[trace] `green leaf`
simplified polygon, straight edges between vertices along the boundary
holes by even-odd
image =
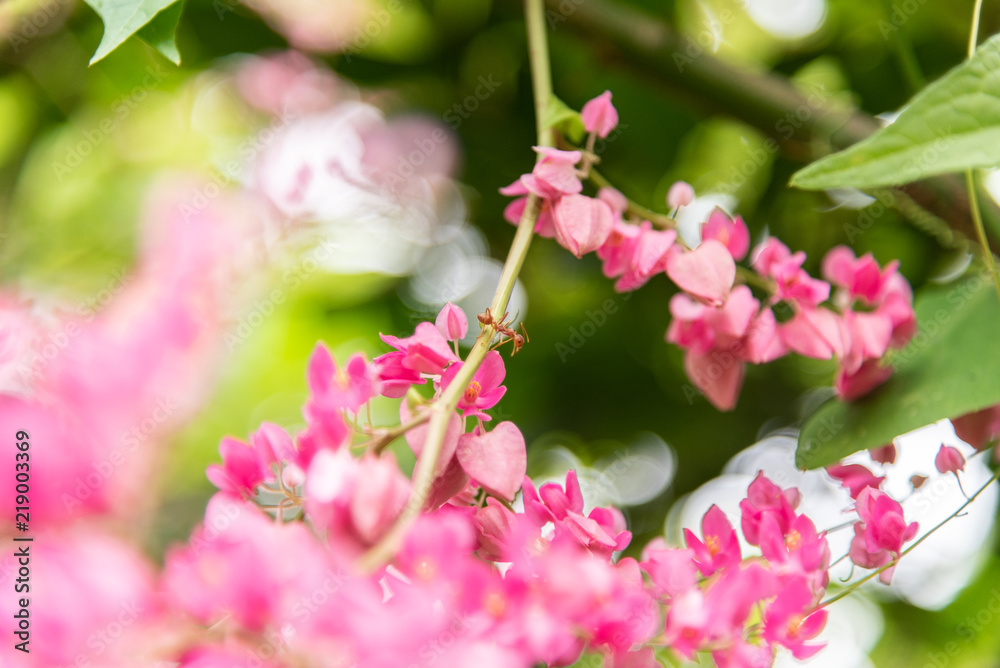
[[[179,63],[179,56],[173,39],[173,35],[180,17],[181,7],[179,0],[85,0],[100,16],[104,25],[104,32],[97,50],[90,62],[91,65],[105,57],[132,35],[137,33],[175,63]]]
[[[959,65],[917,94],[893,123],[847,149],[814,162],[793,175],[790,185],[812,190],[840,187],[871,188],[904,184],[934,175],[1000,164],[1000,36],[995,36],[978,48],[973,58]]]
[[[586,131],[580,113],[572,109],[558,97],[552,95],[547,102],[543,118],[543,126],[553,128],[574,143],[579,144],[585,139]]]
[[[802,470],[828,465],[858,451],[887,444],[895,437],[942,419],[954,417],[1000,403],[1000,356],[997,352],[997,333],[1000,329],[1000,305],[988,273],[981,271],[959,282],[923,290],[916,305],[919,330],[908,347],[889,358],[897,372],[882,386],[860,401],[848,402],[832,399],[825,403],[805,421],[799,436],[796,463]]]
[[[180,65],[181,57],[176,44],[176,32],[182,12],[183,3],[179,0],[154,16],[152,20],[140,29],[137,34],[144,41],[156,49],[168,59],[176,65]]]

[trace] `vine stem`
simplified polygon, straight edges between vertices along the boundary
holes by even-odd
[[[976,234],[984,255],[983,259],[990,271],[996,292],[1000,298],[1000,276],[986,233],[979,206],[973,170],[968,168],[965,173],[970,209]],[[974,5],[967,54],[968,59],[972,59],[977,46],[981,11],[983,0],[976,0]]]
[[[967,507],[1000,476],[1000,471],[992,475],[990,479],[951,514],[919,538],[898,556],[883,566],[873,571],[860,580],[819,604],[815,610],[823,608],[849,595],[865,583],[881,573],[897,565],[902,558],[914,549],[927,538],[947,523],[956,517]]]
[[[430,408],[430,421],[423,451],[417,463],[410,499],[393,525],[381,540],[359,558],[358,567],[364,571],[373,571],[391,561],[408,529],[419,516],[432,490],[434,474],[441,451],[449,420],[466,388],[485,358],[497,333],[495,326],[490,324],[483,327],[461,368],[448,386]],[[545,23],[544,0],[525,0],[526,25],[535,110],[538,146],[554,146],[555,134],[553,129],[545,126],[545,110],[552,96],[552,88]],[[532,194],[528,199],[503,268],[500,280],[490,306],[491,313],[500,314],[505,313],[515,283],[528,251],[541,205],[539,198]]]
[[[381,454],[394,440],[426,422],[430,419],[430,412],[423,412],[417,414],[414,418],[407,422],[373,435],[372,439],[366,443],[362,443],[357,446],[369,449],[376,454]]]

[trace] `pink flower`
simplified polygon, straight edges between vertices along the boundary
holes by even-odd
[[[739,564],[742,558],[739,542],[736,532],[721,509],[716,505],[712,505],[702,519],[703,544],[688,528],[684,530],[685,541],[695,556],[695,561],[702,576],[709,577],[718,570]]]
[[[188,545],[173,549],[167,554],[163,582],[166,598],[177,610],[186,612],[200,622],[209,626],[228,616],[236,628],[252,632],[261,632],[272,625],[278,626],[292,619],[292,601],[315,590],[316,582],[323,580],[333,565],[311,531],[301,521],[277,524],[253,505],[220,492],[209,501],[203,525],[194,531]]]
[[[578,194],[571,194],[560,198],[555,204],[554,212],[555,235],[558,242],[578,258],[601,247],[611,234],[614,216],[611,207],[603,201]]]
[[[1000,404],[951,419],[956,434],[960,439],[979,451],[1000,436]]]
[[[459,437],[456,456],[465,473],[488,492],[509,502],[513,500],[525,477],[527,462],[525,440],[517,426],[511,422],[501,422],[489,432],[483,432],[478,428],[472,432]]]
[[[618,114],[611,101],[612,95],[610,91],[605,92],[589,101],[582,107],[581,116],[584,126],[587,132],[596,134],[599,138],[605,138],[618,124]]]
[[[692,186],[686,182],[682,181],[677,181],[670,186],[666,198],[666,204],[672,209],[678,209],[689,204],[694,201],[695,192]]]
[[[837,246],[829,251],[822,261],[822,275],[830,282],[846,290],[851,299],[860,299],[869,305],[875,304],[885,293],[889,287],[891,277],[896,273],[900,262],[893,260],[882,271],[870,252],[857,259],[853,250],[845,246]]]
[[[263,422],[256,432],[251,435],[250,442],[257,455],[260,464],[266,475],[266,480],[273,480],[274,476],[272,472],[275,466],[281,464],[298,464],[298,454],[289,434],[280,426],[269,422]]]
[[[748,229],[742,218],[738,215],[734,219],[717,207],[711,214],[708,220],[702,227],[702,240],[715,239],[726,247],[735,260],[742,260],[746,255],[749,249],[750,238]]]
[[[826,622],[827,614],[825,610],[811,612],[817,602],[812,591],[804,581],[796,580],[784,586],[779,592],[774,601],[769,604],[764,615],[764,626],[763,637],[769,643],[778,644],[790,650],[796,659],[807,659],[823,648],[826,644],[806,645],[805,642],[812,639],[821,632]]]
[[[598,190],[596,198],[608,204],[611,209],[616,220],[621,218],[628,207],[628,199],[619,191],[612,187],[602,187]]]
[[[774,596],[779,586],[778,578],[758,562],[752,562],[739,568],[723,570],[721,576],[706,592],[706,603],[711,612],[708,634],[713,641],[721,644],[738,640],[742,640],[746,623],[751,613],[763,600]]]
[[[206,476],[220,491],[249,496],[254,494],[258,485],[264,481],[266,473],[255,450],[245,443],[232,437],[224,437],[220,443],[219,452],[224,463],[211,465],[206,469]]]
[[[379,457],[369,454],[357,460],[349,454],[347,447],[335,452],[324,450],[314,455],[306,475],[306,511],[311,520],[317,527],[330,533],[330,541],[351,552],[376,542],[389,527],[402,510],[410,495],[410,483],[399,469],[391,452]]]
[[[441,375],[448,365],[459,360],[449,345],[444,335],[431,322],[421,322],[417,326],[413,335],[404,339],[380,334],[380,338],[387,344],[405,354],[397,363],[404,369],[434,375]],[[386,379],[387,368],[383,368],[380,379]],[[384,357],[376,358],[376,362],[381,361]],[[389,376],[388,380],[394,380]]]
[[[785,581],[790,578],[807,581],[813,591],[819,593],[825,590],[829,579],[830,549],[824,534],[818,534],[813,523],[806,515],[799,515],[792,523],[787,533],[782,533],[774,514],[766,514],[762,517],[760,531],[760,545],[762,554],[777,574]]]
[[[942,445],[935,458],[935,466],[940,473],[947,473],[951,472],[956,474],[960,471],[964,471],[965,462],[965,458],[957,448],[949,446]]]
[[[505,369],[502,357],[499,352],[494,350],[489,352],[459,400],[457,407],[464,417],[474,416],[486,421],[491,419],[484,411],[494,407],[506,393],[506,387],[501,384],[505,376]],[[458,362],[449,367],[442,377],[441,383],[443,387],[448,387],[463,365],[462,361]]]
[[[757,644],[752,644],[740,638],[734,638],[727,648],[713,650],[710,655],[718,668],[771,668],[774,662],[773,650],[767,643]]]
[[[859,464],[853,464],[845,465],[839,464],[827,467],[827,472],[835,479],[840,481],[843,487],[849,490],[852,499],[857,499],[862,490],[870,487],[878,489],[885,477],[877,477],[867,468]]]
[[[713,612],[706,603],[704,594],[696,589],[692,589],[671,598],[670,605],[667,611],[664,633],[666,644],[673,650],[686,659],[690,660],[707,640],[710,617]]]
[[[711,404],[719,411],[730,411],[735,408],[745,376],[746,363],[725,351],[714,351],[710,354],[700,355],[689,350],[684,357],[685,373],[695,387],[702,392]]]
[[[236,87],[242,98],[251,106],[276,116],[283,116],[290,112],[296,116],[320,112],[328,109],[335,104],[340,83],[334,74],[328,70],[319,68],[308,56],[296,51],[283,51],[260,56],[249,56],[242,59],[235,72]]]
[[[372,364],[374,372],[378,380],[380,394],[389,398],[400,398],[405,396],[411,386],[418,384],[425,384],[426,381],[418,370],[404,366],[404,362],[407,358],[406,353],[399,351],[385,354],[374,359]]]
[[[854,507],[862,521],[855,525],[855,535],[850,548],[850,558],[858,565],[865,568],[878,568],[884,566],[900,556],[903,544],[916,536],[919,527],[917,522],[906,524],[901,505],[882,491],[868,487],[861,491]],[[880,579],[887,584],[891,581],[894,566],[880,573]]]
[[[528,191],[544,199],[555,200],[562,196],[581,193],[582,185],[576,171],[576,165],[582,157],[581,151],[565,151],[547,147],[534,147],[535,151],[542,156],[536,163],[531,173],[521,176],[521,182]]]
[[[507,196],[514,196],[518,197],[504,208],[503,218],[514,225],[518,225],[526,207],[529,190],[519,179],[508,186],[499,189],[500,193]],[[552,213],[552,201],[543,198],[534,231],[538,235],[545,238],[551,238],[555,237],[555,231]]]
[[[435,321],[435,325],[439,332],[449,341],[455,341],[463,339],[466,335],[468,330],[468,322],[467,317],[461,308],[450,302],[448,302],[439,313]]]
[[[753,296],[749,288],[745,286],[737,286],[730,297],[721,307],[717,308],[694,301],[685,294],[679,293],[672,297],[669,306],[672,319],[666,335],[667,341],[698,354],[705,354],[716,348],[724,349],[734,342],[739,340],[747,333],[760,304]]]
[[[856,372],[848,374],[845,368],[840,370],[835,381],[835,388],[839,396],[845,401],[852,401],[864,396],[887,381],[894,374],[891,365],[882,364],[879,359],[869,359],[864,362]]]
[[[345,408],[354,412],[375,395],[373,379],[363,355],[359,354],[352,355],[343,369],[338,369],[327,347],[321,343],[317,343],[310,357],[307,367],[307,381],[311,394],[316,400],[335,405],[339,408]]]
[[[814,307],[829,298],[830,288],[828,283],[813,278],[801,267],[807,256],[802,252],[791,253],[785,245],[774,237],[770,237],[753,251],[752,267],[759,273],[775,280],[778,298],[796,303],[804,307]]]
[[[493,497],[488,497],[484,506],[476,511],[474,520],[479,546],[478,553],[485,559],[496,561],[506,561],[509,553],[509,540],[514,524],[518,521],[518,517],[502,503]]]
[[[597,251],[598,256],[603,262],[602,271],[610,278],[618,278],[615,284],[615,290],[619,292],[631,291],[644,285],[652,276],[664,272],[667,268],[669,252],[673,246],[677,236],[675,230],[654,230],[649,222],[645,221],[638,226],[616,220],[606,241]]]
[[[750,545],[760,545],[761,523],[765,515],[771,515],[783,536],[788,534],[796,517],[794,509],[798,504],[800,497],[798,490],[794,488],[783,490],[765,477],[761,470],[748,488],[747,498],[740,501],[742,533]]]
[[[525,513],[539,528],[548,522],[553,522],[556,528],[555,541],[562,544],[581,545],[594,552],[610,554],[614,550],[624,549],[631,540],[631,533],[626,530],[624,518],[617,509],[594,508],[588,516],[583,515],[583,499],[575,471],[570,470],[566,477],[565,489],[554,483],[547,483],[537,491],[529,478],[525,477],[522,486]]]
[[[728,248],[717,240],[711,239],[702,242],[695,250],[675,254],[668,260],[667,274],[680,288],[692,295],[712,305],[720,306],[727,300],[735,279],[736,267]]]
[[[307,370],[307,381],[311,394],[304,408],[308,429],[302,438],[307,442],[307,451],[320,447],[339,448],[350,433],[344,419],[344,410],[354,414],[375,395],[377,370],[369,366],[362,355],[356,354],[351,357],[343,369],[339,370],[325,345],[317,344],[310,358]]]
[[[779,332],[783,342],[791,350],[804,356],[819,359],[842,358],[850,344],[850,334],[842,317],[827,309],[806,307],[800,310],[792,319],[779,326]]]
[[[689,549],[675,549],[667,547],[664,539],[658,538],[652,541],[643,549],[640,566],[650,576],[656,596],[670,599],[674,599],[696,588],[698,583],[698,572],[694,560],[694,553]]]
[[[897,453],[895,445],[892,442],[883,446],[869,450],[869,453],[873,461],[885,465],[894,463],[896,459]]]
[[[777,322],[773,311],[769,308],[761,308],[743,338],[743,357],[749,362],[756,364],[763,364],[774,360],[785,355],[788,351],[780,335]]]
[[[728,300],[721,307],[716,308],[695,302],[683,294],[674,295],[669,304],[673,318],[666,335],[667,340],[685,349],[685,369],[693,384],[720,410],[730,410],[735,406],[743,380],[746,361],[757,363],[769,361],[785,353],[784,346],[778,337],[773,313],[768,309],[758,310],[759,304],[747,286],[741,285],[734,288]]]

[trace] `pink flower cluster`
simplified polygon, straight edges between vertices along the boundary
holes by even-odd
[[[454,381],[463,362],[453,344],[467,333],[468,319],[459,308],[447,304],[434,323],[420,323],[410,337],[383,337],[394,350],[371,362],[356,354],[341,365],[319,344],[308,362],[304,428],[294,434],[266,422],[246,441],[227,437],[220,445],[221,462],[208,468],[207,476],[219,489],[187,543],[170,549],[161,572],[118,540],[93,531],[68,534],[37,554],[40,571],[70,573],[48,596],[41,623],[57,628],[60,641],[35,664],[16,657],[14,667],[68,663],[95,641],[94,623],[116,631],[96,632],[109,649],[102,665],[154,665],[164,661],[186,668],[227,668],[238,664],[273,668],[320,663],[382,667],[403,665],[568,666],[585,653],[602,658],[608,668],[656,668],[656,651],[668,651],[685,660],[707,652],[720,667],[747,668],[770,665],[780,650],[804,659],[823,647],[815,640],[827,617],[822,602],[829,580],[830,553],[825,536],[797,508],[800,494],[757,476],[740,505],[741,521],[737,531],[717,506],[705,513],[700,534],[685,532],[686,548],[669,548],[661,538],[647,546],[640,561],[619,555],[632,541],[624,516],[616,508],[588,508],[574,471],[560,484],[535,485],[526,475],[525,440],[513,422],[501,422],[487,431],[487,414],[505,392],[500,354],[489,354],[450,417],[429,496],[420,499],[386,445],[403,436],[419,461],[423,457],[430,404]],[[917,527],[904,522],[900,506],[872,486],[860,486],[852,559],[868,567],[884,566],[896,558]],[[389,563],[370,572],[359,567],[358,558],[386,537],[407,504],[420,504],[419,518],[405,530]],[[397,428],[363,426],[366,405],[378,396],[403,396]],[[59,601],[89,600],[87,616],[68,612],[79,608]],[[434,396],[427,399],[409,388],[428,383]],[[102,586],[91,587],[82,572],[94,574]],[[760,554],[744,553],[739,535]]]
[[[824,534],[818,533],[810,518],[794,512],[800,498],[796,489],[782,490],[760,473],[748,489],[747,498],[740,502],[742,535],[749,545],[759,546],[762,557],[743,557],[737,532],[718,506],[712,506],[702,519],[702,538],[685,529],[686,549],[671,549],[658,540],[646,547],[641,565],[649,576],[658,600],[667,608],[663,640],[684,659],[691,660],[698,651],[710,652],[719,667],[771,666],[777,647],[785,647],[797,658],[809,658],[823,647],[811,642],[825,625],[827,613],[819,607],[829,580],[830,551]]]
[[[729,283],[735,271],[731,261],[739,256],[725,257],[715,241],[705,241],[696,249],[684,255],[698,268],[672,266],[667,272],[685,292],[672,297],[671,312],[674,318],[666,338],[686,350],[685,364],[689,377],[719,409],[731,409],[736,403],[747,363],[763,364],[791,352],[818,359],[835,359],[840,363],[835,386],[843,399],[852,400],[865,394],[891,376],[891,369],[879,362],[889,348],[903,346],[915,332],[916,324],[910,287],[898,273],[895,261],[882,270],[870,254],[857,259],[848,247],[834,247],[823,261],[823,273],[830,283],[811,277],[803,268],[805,253],[791,251],[777,239],[769,238],[752,252],[752,269],[769,289],[769,295],[759,302],[747,286]],[[718,284],[727,288],[708,293],[691,284],[691,277],[706,273],[705,265],[713,265],[712,274],[725,277]],[[781,302],[792,315],[784,322],[777,321],[773,308]],[[831,283],[838,288],[831,297]],[[732,227],[743,224],[737,218]],[[712,250],[703,250],[710,242]]]
[[[434,501],[407,534],[391,565],[369,574],[355,569],[352,561],[359,543],[359,519],[381,507],[376,495],[387,496],[386,473],[360,462],[344,447],[333,453],[339,464],[321,472],[310,470],[304,483],[304,521],[274,523],[249,502],[225,491],[216,496],[188,546],[175,549],[168,557],[163,585],[173,610],[184,612],[191,624],[224,629],[225,641],[204,641],[179,652],[181,666],[214,667],[248,659],[260,642],[277,643],[273,666],[291,665],[321,655],[364,666],[441,662],[447,666],[479,664],[491,666],[570,665],[585,652],[603,654],[606,666],[657,666],[653,650],[666,647],[684,660],[709,651],[718,665],[748,668],[771,665],[778,647],[804,659],[823,647],[813,641],[827,619],[819,603],[827,587],[830,555],[826,540],[807,517],[796,513],[798,491],[781,489],[759,474],[741,505],[743,535],[763,556],[743,556],[738,535],[721,510],[713,506],[703,518],[701,537],[686,531],[687,549],[668,548],[661,538],[645,548],[642,561],[613,557],[631,541],[622,514],[614,508],[593,508],[588,514],[575,472],[568,472],[564,485],[549,483],[537,488],[526,476],[521,484],[523,512],[512,510],[503,497],[473,483],[439,504]],[[339,521],[329,522],[308,476],[324,476],[317,489],[349,490]],[[224,535],[208,535],[223,515],[232,517]],[[395,469],[391,456],[375,460]],[[266,450],[264,437],[251,439]]]
[[[827,472],[847,489],[855,503],[854,510],[860,519],[853,524],[855,535],[851,543],[849,555],[854,564],[863,568],[881,568],[899,558],[904,544],[915,538],[919,528],[916,522],[906,523],[901,504],[880,489],[885,476],[877,476],[866,466],[859,464],[838,464],[826,468]],[[943,445],[934,463],[940,472],[955,471],[964,466],[964,459],[957,449]],[[872,452],[873,460],[886,464],[894,463],[896,456],[895,445],[889,444]],[[879,579],[888,584],[891,580],[895,565],[879,572]]]
[[[665,273],[681,290],[669,304],[672,321],[665,338],[685,350],[685,369],[692,382],[719,410],[731,410],[737,402],[747,364],[764,364],[791,352],[819,359],[836,359],[839,365],[835,386],[842,398],[853,401],[889,378],[892,369],[879,363],[888,349],[905,345],[916,330],[911,290],[894,261],[882,269],[870,254],[857,258],[848,247],[836,247],[827,254],[822,265],[824,281],[811,277],[803,267],[806,256],[769,237],[750,254],[754,283],[766,294],[759,300],[747,285],[737,283],[737,263],[747,257],[751,239],[745,221],[716,209],[702,226],[700,245],[690,250],[682,245],[674,229],[655,229],[649,221],[625,220],[630,205],[617,190],[602,187],[594,198],[583,194],[582,180],[593,157],[582,152],[535,147],[541,157],[532,171],[500,192],[517,198],[505,209],[505,218],[516,225],[521,220],[530,193],[542,200],[535,230],[542,237],[552,237],[578,257],[593,251],[601,258],[604,275],[616,279],[616,291],[636,290],[655,275]],[[591,136],[605,136],[618,121],[608,91],[585,105],[581,118]],[[678,181],[671,189],[667,201],[674,209],[689,204],[694,197],[690,185]],[[780,323],[772,307],[782,302],[792,316]]]

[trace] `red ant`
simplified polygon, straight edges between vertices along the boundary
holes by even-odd
[[[509,323],[508,318],[509,312],[505,312],[503,316],[499,321],[495,320],[489,308],[487,308],[485,312],[477,315],[479,322],[484,326],[493,326],[497,333],[503,336],[507,337],[507,339],[497,344],[496,348],[504,343],[508,340],[513,342],[512,356],[518,352],[526,342],[530,342],[525,328],[523,322],[520,324],[523,336],[515,330],[509,327]]]

